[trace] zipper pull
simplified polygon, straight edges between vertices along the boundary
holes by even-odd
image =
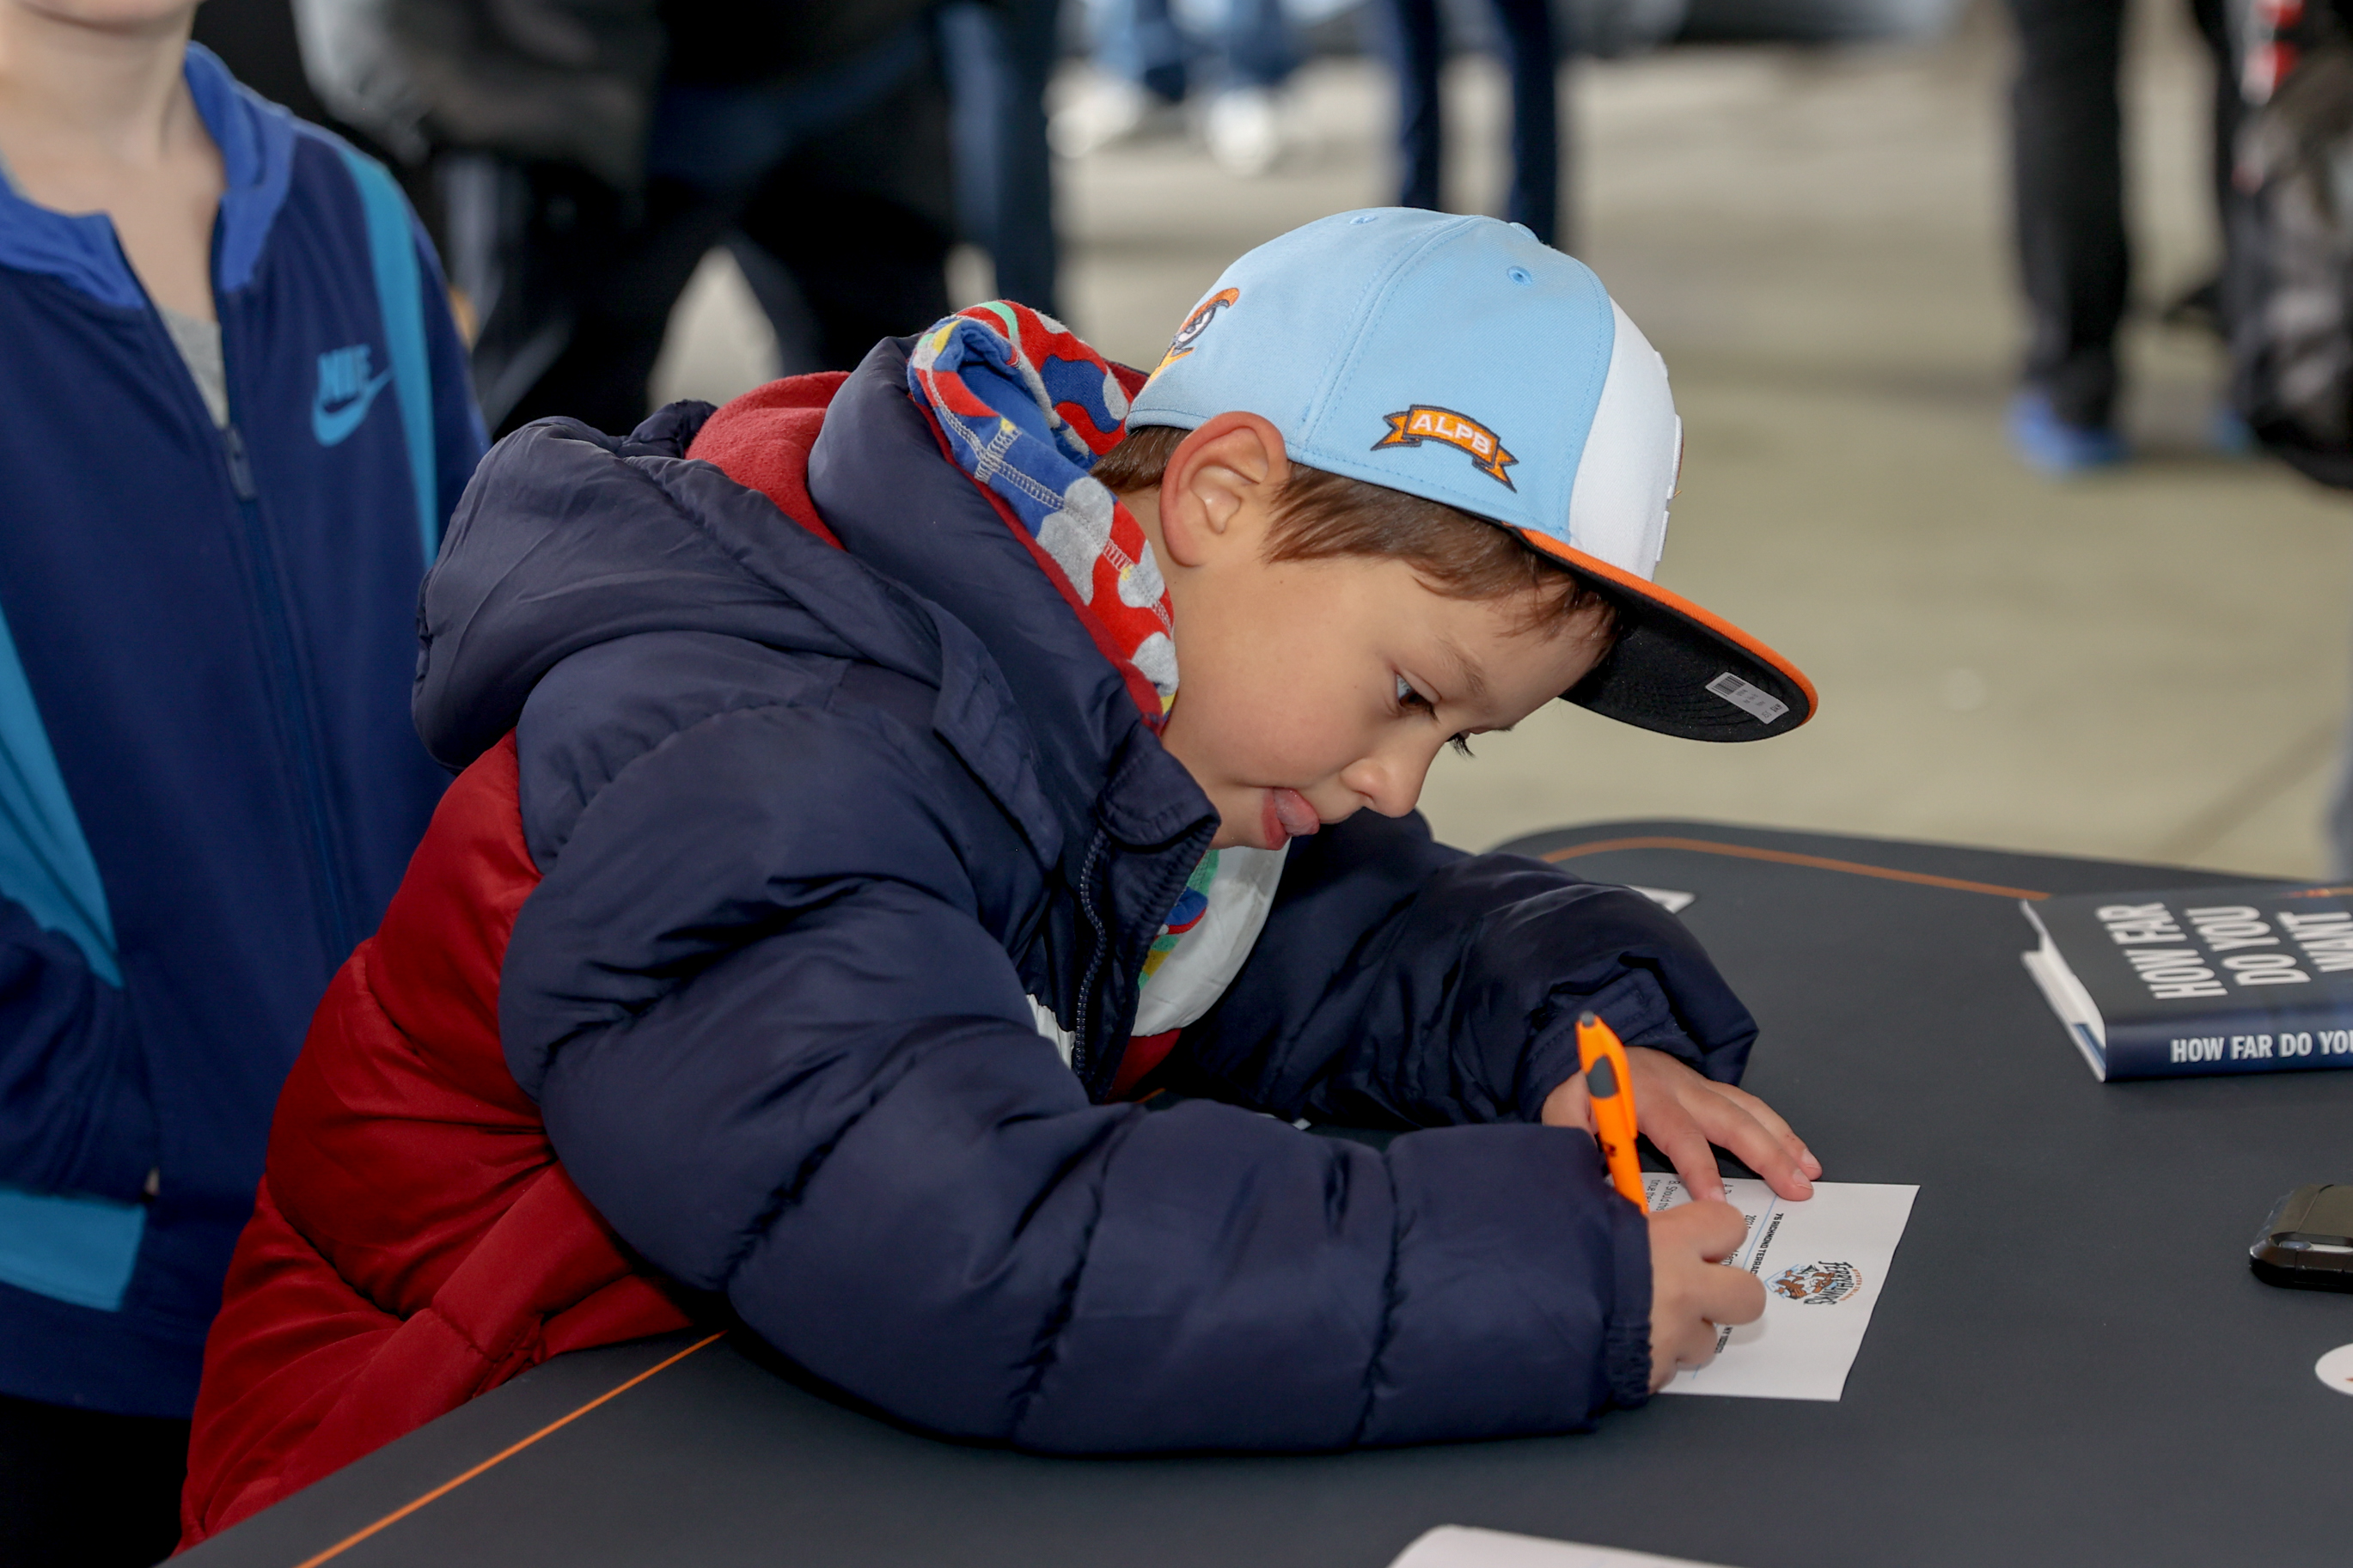
[[[234,493],[241,500],[252,500],[258,499],[258,492],[245,444],[237,426],[232,424],[223,427],[223,440]]]

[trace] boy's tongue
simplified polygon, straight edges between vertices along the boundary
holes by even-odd
[[[1269,790],[1262,822],[1266,839],[1271,847],[1279,847],[1289,838],[1309,836],[1317,832],[1321,825],[1318,814],[1301,794],[1286,787]]]

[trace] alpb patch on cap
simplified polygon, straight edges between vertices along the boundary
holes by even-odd
[[[1516,485],[1504,470],[1520,459],[1505,449],[1497,435],[1482,423],[1451,409],[1416,403],[1405,410],[1383,416],[1390,427],[1370,450],[1419,446],[1430,439],[1456,447],[1471,457],[1477,469],[1515,492]]]
[[[1229,287],[1218,290],[1198,304],[1179,327],[1158,365],[1155,367],[1154,374],[1192,353],[1199,338],[1221,310],[1238,302],[1241,293],[1238,288]]]

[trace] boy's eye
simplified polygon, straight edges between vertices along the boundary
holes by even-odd
[[[1400,674],[1396,680],[1396,701],[1401,710],[1414,710],[1435,713],[1435,703],[1414,689],[1407,679]],[[1449,742],[1457,752],[1466,757],[1472,755],[1467,734],[1458,734],[1450,738]]]

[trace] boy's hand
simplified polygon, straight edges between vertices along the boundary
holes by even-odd
[[[1778,1195],[1794,1201],[1808,1198],[1822,1167],[1786,1122],[1759,1099],[1737,1088],[1708,1080],[1671,1056],[1652,1048],[1632,1047],[1627,1053],[1640,1130],[1671,1162],[1694,1201],[1721,1200],[1725,1192],[1710,1144],[1725,1148],[1759,1174]],[[1542,1122],[1594,1131],[1582,1073],[1563,1082],[1544,1101]]]
[[[1764,1286],[1753,1274],[1721,1264],[1742,1244],[1746,1226],[1739,1212],[1724,1202],[1696,1200],[1649,1216],[1652,1295],[1651,1390],[1655,1393],[1681,1370],[1705,1365],[1713,1357],[1719,1325],[1746,1323],[1761,1316],[1765,1303]]]

